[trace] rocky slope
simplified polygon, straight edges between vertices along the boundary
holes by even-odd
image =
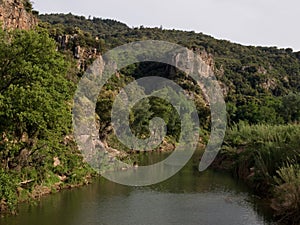
[[[36,26],[38,21],[36,17],[32,14],[31,9],[31,4],[29,1],[25,0],[0,0],[0,22],[2,26],[3,29],[24,29],[26,30],[31,29]]]

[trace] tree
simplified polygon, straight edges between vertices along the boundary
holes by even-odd
[[[24,0],[24,4],[23,2],[25,10],[28,12],[32,12],[33,8],[32,2],[29,0]]]
[[[5,154],[16,157],[20,154],[22,149],[27,148],[33,149],[37,146],[39,141],[43,140],[48,142],[59,141],[63,136],[69,132],[71,127],[70,100],[72,95],[74,84],[70,81],[66,79],[66,74],[70,64],[65,61],[62,55],[57,52],[55,43],[44,30],[32,31],[25,31],[17,30],[7,33],[0,31],[0,77],[1,81],[0,86],[0,133],[10,141],[2,141],[0,145],[6,145],[1,153],[5,159]],[[13,143],[13,148],[7,147],[8,143]],[[14,152],[8,152],[14,149]]]
[[[300,97],[299,93],[289,93],[289,94],[283,97],[282,102],[283,110],[282,108],[283,117],[285,118],[286,122],[295,122],[300,121]]]
[[[150,135],[149,130],[149,122],[153,114],[150,110],[149,98],[145,98],[141,100],[132,108],[130,116],[130,123],[133,132],[137,137],[142,138],[148,137]]]

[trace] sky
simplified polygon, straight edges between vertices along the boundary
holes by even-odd
[[[299,25],[300,19],[300,0],[190,0],[89,0],[53,0],[49,1],[41,0],[34,0],[34,9],[42,13],[71,13],[77,15],[114,19],[127,24],[130,27],[138,27],[142,25],[146,27],[162,27],[166,29],[176,29],[199,32],[210,35],[216,38],[229,40],[233,42],[246,45],[265,46],[276,46],[280,48],[291,48],[295,51],[300,51],[300,29]]]

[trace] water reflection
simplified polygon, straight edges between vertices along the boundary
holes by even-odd
[[[162,224],[166,225],[171,224],[203,225],[252,224],[269,224],[270,220],[267,216],[267,212],[263,210],[261,202],[253,198],[246,186],[235,181],[230,175],[209,170],[202,173],[198,173],[197,166],[198,162],[196,157],[176,175],[164,182],[156,185],[145,187],[129,187],[116,184],[102,178],[97,180],[94,184],[81,188],[67,191],[43,198],[41,202],[34,206],[30,206],[25,204],[20,207],[20,212],[19,216],[0,219],[0,224],[11,225],[111,225],[131,225],[135,224],[142,225]],[[162,157],[161,155],[154,155],[158,159]]]

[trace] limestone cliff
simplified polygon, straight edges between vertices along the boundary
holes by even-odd
[[[31,29],[37,25],[37,19],[31,12],[31,3],[27,0],[0,0],[0,23],[3,29],[27,29],[25,30]]]
[[[99,55],[100,57],[100,52],[95,47],[89,46],[82,46],[79,44],[80,40],[80,38],[78,34],[66,34],[62,35],[58,35],[53,37],[56,41],[57,43],[57,50],[62,51],[71,51],[73,52],[73,56],[77,61],[77,65],[78,69],[84,72],[93,60],[94,61]]]

